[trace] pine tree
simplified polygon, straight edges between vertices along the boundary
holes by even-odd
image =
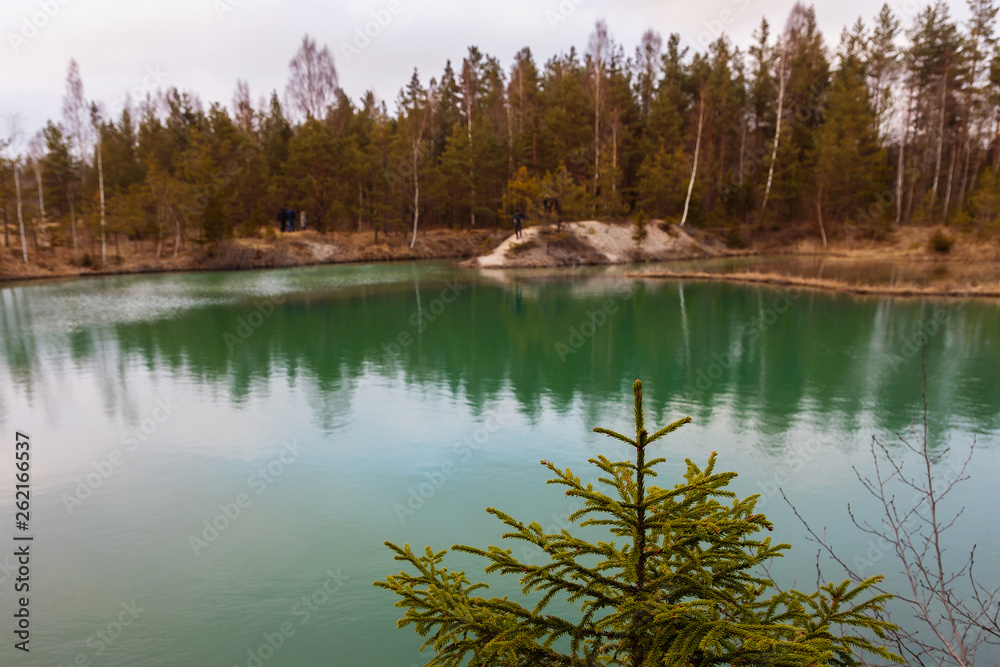
[[[646,459],[652,444],[691,421],[687,416],[651,434],[645,429],[642,384],[634,382],[635,439],[604,428],[594,429],[634,448],[635,460],[613,461],[603,456],[590,460],[604,475],[597,481],[614,492],[606,495],[571,472],[541,461],[556,476],[548,482],[566,487],[566,495],[583,500],[584,507],[570,515],[570,523],[606,527],[618,541],[586,542],[566,530],[547,534],[537,522],[526,524],[497,509],[487,509],[509,528],[504,538],[537,546],[551,559],[546,565],[521,563],[508,548],[456,546],[452,549],[486,559],[486,572],[520,576],[523,592],[539,598],[531,608],[507,597],[481,597],[475,593],[488,587],[444,566],[445,551],[426,550],[423,556],[387,541],[397,559],[417,569],[416,575],[404,572],[374,583],[402,597],[395,605],[406,610],[399,627],[412,625],[435,655],[426,665],[600,665],[741,666],[861,665],[854,651],[864,651],[898,663],[903,660],[862,635],[882,637],[895,626],[876,618],[891,595],[868,596],[868,589],[882,578],[877,576],[852,586],[850,581],[825,585],[813,594],[780,590],[760,569],[790,546],[752,537],[761,530],[774,528],[764,515],[755,513],[757,494],[741,500],[725,487],[737,476],[735,472],[715,473],[716,454],[712,452],[704,469],[688,460],[684,482],[665,489],[650,484],[663,458]],[[555,598],[580,604],[581,619],[574,621],[544,612]],[[835,636],[833,626],[863,634]]]

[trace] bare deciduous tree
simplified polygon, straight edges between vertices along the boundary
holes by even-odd
[[[326,45],[320,50],[314,40],[306,34],[298,51],[290,64],[291,73],[286,92],[290,106],[307,118],[322,118],[329,104],[336,99],[335,94],[339,87],[338,76],[331,53]]]
[[[653,98],[662,68],[662,51],[663,43],[662,36],[657,32],[651,29],[645,32],[642,36],[640,44],[636,49],[634,61],[636,80],[636,88],[643,117],[648,117],[651,110]]]
[[[234,118],[237,126],[244,135],[251,135],[254,129],[254,121],[255,113],[253,105],[251,101],[249,83],[244,79],[238,79],[233,99],[233,108]]]
[[[897,434],[904,451],[916,458],[917,472],[911,472],[900,454],[894,452],[876,437],[872,440],[871,451],[874,473],[869,477],[854,469],[858,479],[879,508],[880,517],[874,521],[857,518],[849,503],[848,511],[855,526],[870,537],[882,554],[896,556],[907,591],[890,591],[883,585],[875,590],[892,593],[918,622],[919,628],[894,630],[888,634],[899,653],[907,658],[907,665],[973,667],[978,651],[985,645],[1000,646],[1000,584],[984,585],[974,571],[976,547],[972,547],[967,557],[956,560],[950,556],[947,534],[964,512],[947,513],[945,501],[959,484],[969,478],[969,469],[975,449],[975,439],[966,455],[949,465],[943,465],[951,447],[935,452],[928,443],[926,368],[924,374],[922,423],[912,425],[909,434]],[[782,491],[782,495],[806,528],[812,541],[851,577],[861,580],[868,560],[855,558],[851,564],[823,535],[817,534]],[[818,559],[817,574],[823,576]],[[885,619],[892,621],[890,608]]]

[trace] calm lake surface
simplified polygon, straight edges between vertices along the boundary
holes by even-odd
[[[585,460],[601,453],[626,458],[628,452],[589,430],[597,425],[629,430],[632,380],[642,377],[653,426],[690,414],[695,422],[656,445],[668,461],[660,474],[679,478],[686,456],[700,462],[718,450],[720,468],[737,470],[736,492],[764,494],[760,503],[777,526],[773,537],[795,546],[771,571],[784,582],[815,589],[815,550],[776,490],[779,485],[816,528],[826,527],[847,558],[873,558],[865,574],[894,573],[895,566],[850,525],[846,504],[863,517],[878,519],[851,469],[872,470],[869,446],[874,434],[903,456],[894,434],[922,417],[920,338],[926,338],[931,446],[964,452],[977,440],[970,480],[957,490],[950,507],[968,506],[952,536],[955,556],[978,542],[977,572],[994,585],[1000,575],[1000,484],[1000,302],[864,298],[728,284],[630,281],[617,269],[487,274],[424,263],[342,266],[261,272],[142,276],[0,286],[0,397],[2,545],[0,549],[0,664],[14,664],[12,611],[13,446],[15,430],[30,432],[32,445],[31,653],[15,664],[70,665],[82,655],[91,665],[326,665],[400,667],[422,664],[415,632],[396,629],[395,597],[370,584],[399,569],[382,541],[436,546],[495,543],[501,532],[487,505],[555,529],[573,508],[547,478],[542,457],[595,478]],[[451,563],[474,574],[482,569],[462,556]],[[494,592],[517,593],[515,582],[494,587]],[[269,635],[280,648],[260,650]]]

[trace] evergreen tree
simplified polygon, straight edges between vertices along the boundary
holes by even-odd
[[[550,560],[538,566],[518,560],[509,548],[456,546],[452,549],[484,558],[487,572],[519,576],[524,594],[535,594],[535,603],[529,607],[507,597],[482,597],[476,593],[489,587],[443,565],[446,552],[427,548],[424,554],[386,542],[398,560],[417,570],[415,574],[404,572],[374,583],[402,597],[395,605],[407,610],[398,625],[414,627],[434,654],[427,665],[598,665],[743,666],[862,665],[855,652],[866,652],[897,663],[903,659],[872,643],[865,635],[883,638],[894,626],[877,618],[890,595],[871,595],[868,589],[882,578],[874,577],[855,585],[829,583],[812,594],[779,590],[760,568],[790,547],[753,536],[773,527],[763,514],[755,513],[756,495],[741,500],[726,488],[737,473],[715,473],[715,452],[703,469],[688,459],[684,482],[663,488],[651,484],[664,458],[651,458],[650,445],[691,421],[686,417],[650,434],[644,424],[642,384],[634,382],[635,438],[602,428],[593,429],[633,448],[635,459],[615,462],[603,456],[589,460],[604,474],[597,481],[612,492],[607,495],[569,470],[541,461],[555,476],[548,482],[566,487],[566,495],[583,500],[584,507],[570,515],[571,523],[608,528],[613,540],[593,543],[573,536],[568,530],[548,534],[537,522],[526,524],[497,509],[487,509],[509,529],[504,538],[538,546]],[[580,615],[573,620],[544,612],[556,598],[580,605]],[[834,627],[854,633],[837,636]]]

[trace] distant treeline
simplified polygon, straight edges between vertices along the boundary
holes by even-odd
[[[842,32],[835,48],[823,41],[813,8],[796,5],[778,33],[763,19],[745,51],[722,34],[701,53],[682,48],[679,35],[647,31],[630,57],[599,20],[583,54],[573,49],[539,64],[525,47],[508,68],[473,45],[460,63],[447,62],[441,75],[425,80],[416,71],[390,108],[370,91],[355,102],[340,89],[332,53],[306,37],[291,64],[288,88],[254,104],[248,85],[239,80],[231,108],[215,102],[206,109],[195,93],[171,88],[125,104],[119,118],[107,118],[100,103],[87,100],[76,63],[71,60],[61,122],[50,121],[30,142],[15,142],[3,153],[0,206],[15,231],[18,186],[29,240],[40,218],[61,224],[48,235],[69,246],[109,234],[161,241],[163,249],[273,229],[281,206],[306,212],[310,227],[323,230],[494,226],[518,208],[535,221],[552,216],[620,218],[637,214],[726,229],[737,243],[751,231],[794,225],[817,235],[879,236],[896,224],[954,224],[981,231],[997,225],[1000,208],[1000,59],[995,32],[996,0],[969,0],[971,19],[959,25],[942,1],[902,20],[886,4],[869,25],[860,20]],[[546,197],[560,201],[560,209],[541,206]]]

